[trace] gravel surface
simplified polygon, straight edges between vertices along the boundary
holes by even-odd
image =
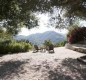
[[[78,62],[76,58],[81,56],[85,55],[85,54],[77,52],[67,49],[64,47],[58,47],[60,48],[55,48],[55,53],[50,53],[46,52],[44,53],[42,52],[32,53],[32,51],[25,53],[11,54],[5,55],[1,57],[0,58],[0,80],[86,80],[86,65],[79,62]]]

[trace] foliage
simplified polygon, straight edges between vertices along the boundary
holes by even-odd
[[[60,41],[53,45],[56,47],[58,47],[65,46],[65,45],[67,41],[66,40]]]
[[[63,12],[61,11],[65,11],[65,16],[67,19],[67,21],[71,23],[75,18],[76,20],[76,17],[86,19],[86,1],[84,0],[0,0],[0,22],[5,25],[1,26],[4,27],[8,30],[7,31],[13,34],[15,34],[19,31],[20,27],[25,25],[25,27],[26,25],[29,29],[34,27],[36,26],[38,22],[36,17],[35,17],[34,13],[39,11],[40,12],[48,12],[52,13],[54,8],[56,8],[62,12],[59,13]],[[59,19],[61,23],[61,14],[59,14],[58,18],[59,17],[60,17]],[[58,29],[58,26],[57,27]]]
[[[4,27],[7,31],[8,32],[12,34],[18,34],[16,33],[20,30],[21,26],[25,26],[30,29],[31,28],[32,28],[38,25],[37,17],[36,19],[34,12],[33,14],[32,9],[30,10],[26,8],[29,8],[29,5],[27,6],[26,2],[22,1],[24,0],[1,0],[0,3],[0,23],[2,26],[0,27]]]
[[[28,43],[32,46],[33,45],[30,41],[21,39],[22,40],[17,40],[17,42],[23,42]]]
[[[25,52],[30,50],[31,49],[31,45],[30,44],[23,41],[18,42],[20,41],[10,40],[6,40],[4,41],[0,41],[0,54],[14,53]]]
[[[45,40],[43,44],[46,46],[48,46],[52,44],[53,43],[49,40]]]
[[[71,30],[70,29],[68,35],[67,33],[68,42],[71,43],[77,43],[81,41],[85,41],[86,37],[86,27],[77,27],[75,28]]]
[[[11,35],[7,33],[0,33],[0,40],[11,39],[12,39],[12,35]]]
[[[71,35],[72,31],[79,28],[79,26],[77,25],[73,25],[71,26],[70,26],[67,28],[68,32],[67,37]]]
[[[6,32],[4,29],[0,28],[0,41],[3,40],[8,39],[12,39],[12,35]]]

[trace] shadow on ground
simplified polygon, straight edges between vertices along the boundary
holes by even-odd
[[[18,73],[22,71],[20,70],[24,70],[23,69],[22,65],[28,63],[25,61],[8,61],[6,62],[0,62],[0,80],[4,80],[14,76],[15,74],[15,76],[19,76],[19,74]]]
[[[52,61],[49,62],[49,60],[45,61],[47,60],[45,60],[40,63],[37,62],[36,64],[35,60],[34,63],[32,62],[34,61],[30,61],[30,59],[22,60],[24,61],[20,61],[16,60],[18,61],[13,61],[1,62],[0,65],[0,80],[9,80],[10,77],[10,80],[14,80],[13,78],[15,76],[19,77],[17,78],[19,79],[14,79],[17,80],[21,80],[21,79],[22,78],[22,80],[27,80],[25,78],[26,76],[23,77],[21,75],[21,78],[20,78],[21,71],[24,71],[22,72],[27,73],[28,71],[31,72],[27,74],[28,76],[28,80],[29,80],[29,75],[31,78],[30,80],[35,80],[33,79],[34,77],[38,80],[86,80],[86,65],[81,63],[76,59],[66,58],[68,59],[61,60],[60,64],[58,59],[55,59],[54,62]],[[25,72],[24,68],[26,67],[27,71]],[[32,64],[29,64],[29,62],[31,62]],[[22,73],[23,76],[24,74]]]
[[[70,59],[64,59],[61,64],[62,65],[57,66],[54,70],[50,70],[48,71],[49,77],[48,75],[49,79],[50,80],[86,80],[86,65],[82,64],[75,59],[68,58]]]

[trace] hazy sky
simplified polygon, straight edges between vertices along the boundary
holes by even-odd
[[[38,28],[39,29],[35,28],[34,28],[30,30],[29,30],[25,28],[22,28],[21,33],[20,31],[19,35],[25,35],[25,36],[36,33],[42,33],[46,31],[54,31],[62,34],[66,34],[67,32],[67,30],[63,29],[65,30],[60,30],[52,28],[42,27]]]
[[[49,17],[47,13],[46,15],[44,14],[40,14],[38,15],[39,23],[39,27],[28,30],[27,28],[22,28],[20,33],[19,31],[19,35],[25,35],[25,36],[36,33],[42,33],[46,31],[53,31],[63,34],[67,34],[68,31],[65,29],[61,30],[53,28],[55,27],[50,27],[46,24],[48,24]],[[86,25],[86,22],[84,21],[80,23],[82,24],[80,25]],[[48,27],[47,28],[47,26],[48,26]]]
[[[67,30],[63,29],[65,30],[60,30],[53,28],[55,27],[50,27],[48,26],[47,28],[48,21],[49,19],[48,14],[44,15],[45,14],[40,14],[39,16],[38,14],[39,22],[39,27],[28,30],[27,28],[22,28],[20,33],[19,31],[19,35],[26,35],[26,36],[31,34],[38,33],[42,33],[46,31],[56,31],[56,32],[64,34],[67,33]]]

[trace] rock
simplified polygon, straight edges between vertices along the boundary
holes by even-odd
[[[70,44],[68,43],[64,46],[68,49],[69,49],[83,53],[86,53],[86,45],[80,44]]]

